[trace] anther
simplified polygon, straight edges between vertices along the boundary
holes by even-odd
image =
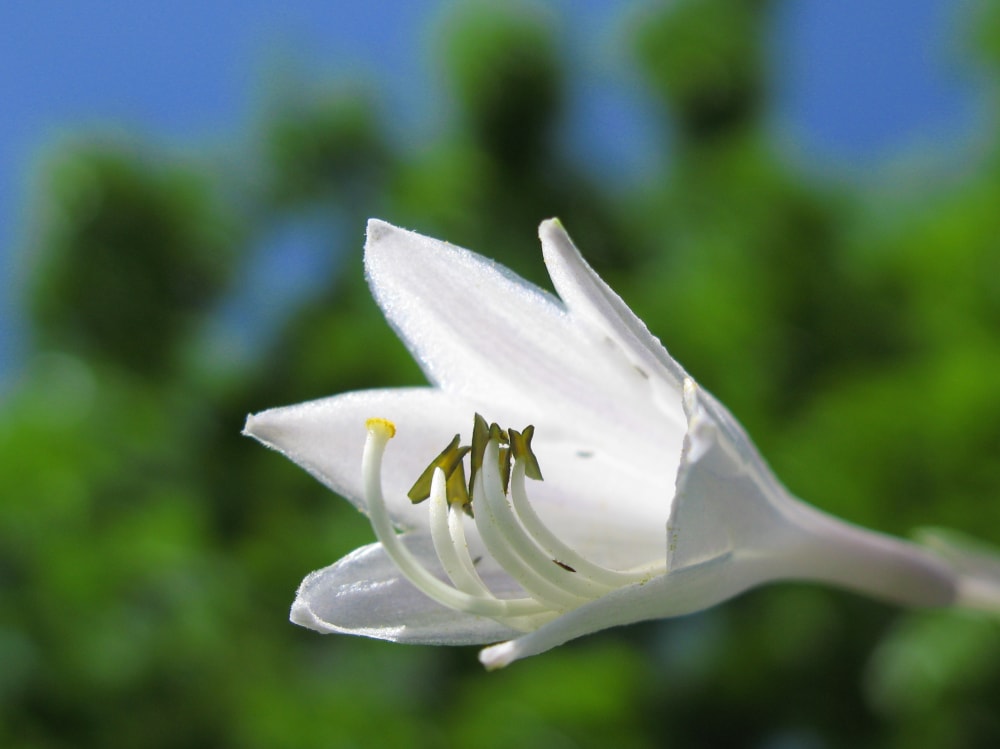
[[[447,576],[446,582],[408,549],[393,527],[382,494],[380,472],[383,450],[395,431],[394,425],[386,419],[368,419],[368,435],[362,463],[368,512],[375,534],[404,577],[435,601],[447,607],[470,614],[490,617],[517,629],[530,630],[568,610],[599,597],[613,589],[645,580],[654,570],[613,571],[588,560],[555,536],[531,508],[525,489],[526,476],[539,481],[543,477],[531,445],[534,429],[531,425],[522,430],[506,430],[476,414],[470,446],[462,446],[458,434],[428,466],[407,495],[415,504],[430,498],[430,530],[436,555]],[[478,506],[474,525],[491,558],[514,580],[522,586],[527,595],[517,598],[498,598],[480,576],[465,537],[463,513],[452,510],[464,509],[471,515],[472,506]],[[469,454],[470,474],[467,484],[463,459]]]
[[[444,471],[446,478],[450,478],[457,469],[462,467],[462,460],[471,448],[459,445],[460,435],[456,434],[451,442],[426,468],[408,492],[408,496],[415,505],[430,497],[432,480],[435,470],[439,468]],[[468,494],[464,494],[459,498],[462,505],[468,504]],[[462,482],[464,485],[464,469],[462,469]]]
[[[511,451],[514,460],[524,460],[525,476],[536,480],[543,480],[538,461],[531,448],[531,442],[534,432],[534,425],[528,425],[521,433],[514,430],[509,430]]]
[[[489,431],[489,439],[496,442],[498,446],[498,458],[497,463],[502,484],[503,494],[507,493],[509,485],[511,465],[510,437],[507,431],[501,428],[496,422],[490,424]]]

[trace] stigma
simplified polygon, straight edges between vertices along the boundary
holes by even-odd
[[[469,445],[462,445],[458,434],[418,477],[407,495],[413,504],[428,501],[429,525],[433,546],[446,579],[433,572],[406,547],[393,527],[381,488],[381,464],[386,445],[395,434],[395,426],[386,419],[374,418],[367,421],[368,434],[362,460],[364,494],[372,527],[383,548],[401,572],[421,592],[447,608],[469,614],[488,617],[520,631],[530,631],[564,613],[622,587],[642,583],[662,569],[612,570],[587,559],[561,540],[538,516],[528,498],[526,479],[542,481],[541,469],[531,446],[535,428],[504,429],[476,414]],[[469,551],[465,530],[467,521],[473,524],[489,556],[521,587],[523,595],[500,597],[484,582]]]

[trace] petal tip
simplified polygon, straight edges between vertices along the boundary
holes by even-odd
[[[398,228],[387,222],[376,218],[370,218],[367,223],[366,230],[366,243],[370,244],[378,241],[393,231],[398,231]]]
[[[241,435],[253,438],[264,444],[269,444],[273,441],[275,424],[273,420],[266,418],[274,410],[248,414]]]
[[[252,413],[246,415],[246,417],[244,426],[241,432],[242,436],[252,437],[256,438],[255,428],[257,425],[257,415]]]
[[[543,251],[546,246],[551,244],[561,248],[572,244],[567,231],[560,219],[556,217],[552,217],[541,222],[539,226],[538,235],[543,244]]]
[[[301,598],[297,597],[291,607],[289,614],[289,620],[296,625],[316,631],[323,634],[327,634],[331,632],[331,628],[319,619],[308,605]]]
[[[514,641],[508,641],[487,647],[481,650],[478,655],[479,660],[484,667],[489,671],[497,670],[505,667],[517,659],[516,649]]]

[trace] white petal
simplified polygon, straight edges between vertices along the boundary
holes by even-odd
[[[546,391],[563,373],[553,368],[561,354],[573,355],[568,345],[575,337],[572,325],[558,301],[492,262],[467,250],[371,219],[365,251],[365,267],[374,296],[401,338],[406,342],[432,382],[455,394],[493,392],[498,400],[519,401],[534,395],[523,387],[536,380]]]
[[[480,654],[480,660],[489,669],[504,667],[515,660],[543,652],[578,637],[611,627],[647,620],[684,615],[708,608],[732,597],[760,583],[762,579],[752,564],[734,565],[727,556],[660,576],[650,581],[618,589],[595,601],[565,614],[534,631],[507,642],[484,649]]]
[[[365,260],[372,291],[390,321],[433,383],[458,397],[491,403],[534,424],[551,438],[586,434],[625,460],[669,460],[669,449],[658,438],[665,430],[649,409],[648,384],[643,376],[627,362],[610,339],[596,340],[569,315],[558,300],[489,260],[466,250],[373,220],[369,224]],[[676,447],[679,455],[680,437],[674,429]]]
[[[545,523],[554,533],[584,556],[611,568],[623,570],[664,559],[664,527],[673,492],[672,461],[668,458],[629,461],[587,440],[588,434],[580,435],[577,442],[547,441],[545,429],[539,428],[533,446],[546,480],[527,482],[527,493],[533,507]]]
[[[668,526],[668,569],[672,570],[704,562],[742,547],[758,546],[787,529],[790,523],[778,508],[786,493],[773,477],[735,419],[711,396],[689,378],[685,381],[684,404],[688,415],[689,425],[677,478],[676,492]]]
[[[333,565],[309,574],[301,584],[291,609],[290,619],[297,624],[325,633],[344,633],[400,642],[441,645],[466,645],[487,643],[518,635],[517,631],[489,619],[450,610],[433,601],[410,584],[384,552],[380,544],[372,544],[356,550]],[[438,568],[438,562],[430,539],[424,535],[412,534],[403,537],[407,547],[429,567]],[[497,592],[512,585],[509,578],[488,565],[484,559],[484,568],[479,572]]]
[[[397,426],[396,436],[387,451],[383,472],[383,485],[389,510],[395,522],[403,527],[427,527],[427,507],[410,503],[405,494],[429,463],[448,443],[456,433],[468,433],[476,407],[431,388],[402,388],[386,390],[360,391],[270,410],[248,417],[244,432],[284,454],[329,487],[363,510],[361,460],[366,433],[366,420],[373,417],[386,418]]]
[[[584,259],[561,224],[557,219],[549,219],[540,224],[539,231],[545,261],[555,289],[574,318],[585,322],[610,338],[625,351],[633,366],[669,385],[671,393],[660,393],[662,404],[683,434],[685,420],[681,402],[681,390],[683,381],[687,376],[684,370],[669,354],[660,342],[617,294],[598,276]]]
[[[527,424],[487,404],[468,403],[432,388],[359,391],[266,411],[248,417],[244,432],[282,453],[362,510],[361,455],[365,438],[365,421],[371,417],[387,418],[397,426],[396,436],[387,447],[383,469],[383,486],[387,505],[395,523],[402,528],[427,527],[428,513],[425,505],[413,505],[405,495],[416,479],[457,432],[468,442],[474,413],[481,410],[487,417],[518,429]],[[583,433],[573,442],[550,438],[549,429],[541,428],[533,443],[547,481],[529,483],[530,496],[538,513],[563,539],[600,563],[624,569],[663,556],[662,527],[672,491],[670,474],[622,460],[616,451],[608,448],[601,434]]]
[[[915,545],[841,521],[793,498],[776,480],[740,426],[724,407],[690,381],[685,382],[685,406],[689,413],[690,427],[678,476],[677,494],[668,528],[668,569],[675,570],[731,553],[735,565],[752,564],[767,566],[770,579],[796,579],[827,583],[904,606],[939,606],[954,603],[958,589],[955,572],[933,555]]]

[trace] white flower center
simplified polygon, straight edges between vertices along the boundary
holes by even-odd
[[[440,579],[406,548],[394,529],[386,509],[381,486],[381,461],[387,441],[395,435],[395,425],[384,419],[369,419],[363,462],[364,487],[369,516],[377,538],[403,575],[426,595],[448,608],[494,619],[519,630],[530,631],[557,616],[624,586],[643,582],[664,571],[662,565],[623,572],[606,568],[586,559],[559,539],[540,519],[531,506],[525,487],[525,477],[541,480],[541,472],[530,446],[534,428],[529,426],[522,432],[501,430],[496,424],[490,426],[477,414],[471,447],[459,447],[459,436],[433,461],[408,494],[414,503],[430,497],[430,529],[435,551],[450,582]],[[463,525],[463,511],[472,515],[485,548],[503,570],[524,589],[524,597],[500,598],[483,581],[470,554]],[[472,477],[466,489],[463,458],[469,454]]]

